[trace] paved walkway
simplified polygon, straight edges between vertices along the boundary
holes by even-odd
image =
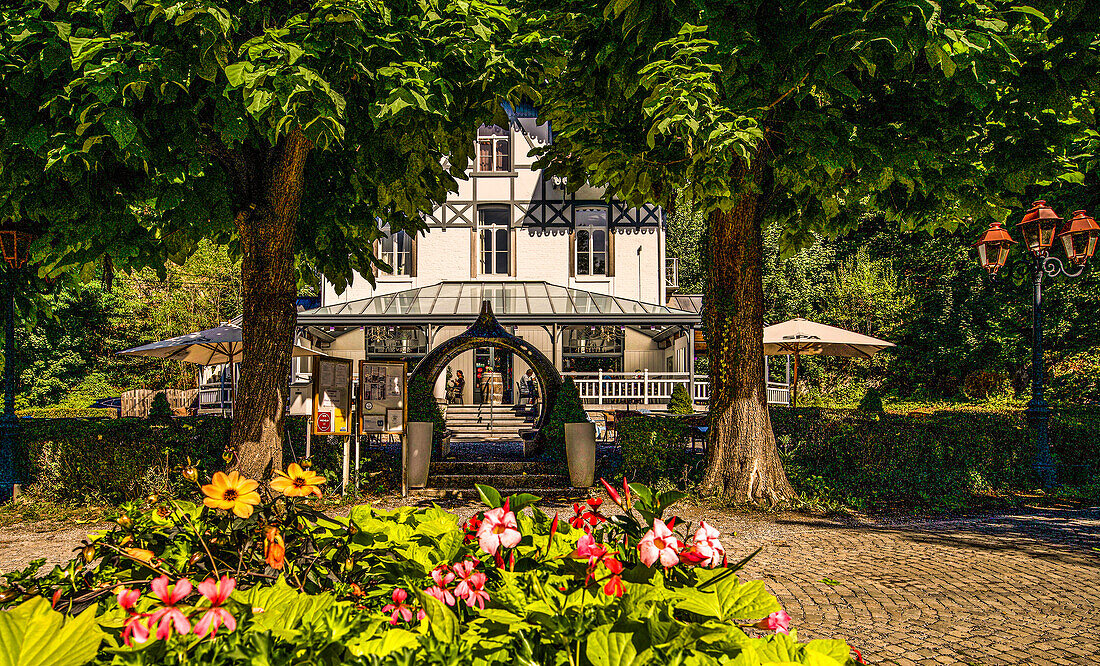
[[[788,611],[801,638],[843,638],[862,651],[868,663],[906,666],[1034,664],[1100,665],[1100,509],[1027,509],[1013,514],[937,521],[885,522],[834,521],[789,514],[774,518],[687,507],[679,512],[687,520],[706,519],[727,534],[723,538],[731,557],[764,548],[747,567],[743,578],[762,578]],[[18,526],[0,530],[0,570],[9,570],[40,555],[55,563],[68,558],[85,529],[47,532],[40,526]],[[461,503],[446,507],[464,516],[477,509],[473,504]]]

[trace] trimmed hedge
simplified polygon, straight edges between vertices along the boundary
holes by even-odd
[[[223,454],[229,441],[231,420],[220,416],[177,417],[161,424],[138,418],[104,419],[21,419],[21,440],[25,444],[29,459],[21,464],[29,466],[30,492],[44,498],[63,501],[123,502],[167,489],[182,490],[187,484],[176,471],[186,464],[188,458],[207,474],[224,468]],[[289,445],[283,456],[288,461],[304,454],[305,417],[288,417]],[[332,455],[323,438],[314,438],[313,450],[327,457]],[[339,459],[342,449],[334,455]]]
[[[1034,459],[1034,435],[1020,412],[943,411],[927,415],[870,414],[857,411],[815,408],[771,408],[772,421],[788,473],[796,487],[815,495],[868,509],[895,507],[947,507],[961,503],[971,495],[1003,490],[1032,489],[1038,486],[1032,467]],[[1086,483],[1097,470],[1094,462],[1100,453],[1100,442],[1095,435],[1100,419],[1097,413],[1076,412],[1058,415],[1051,422],[1051,447],[1059,468],[1059,482],[1071,485]]]
[[[16,415],[22,418],[39,419],[84,418],[113,418],[117,416],[118,411],[112,408],[72,407],[40,407],[21,410],[17,410]]]
[[[678,416],[661,416],[638,413],[628,413],[619,417],[616,424],[623,460],[623,472],[627,479],[653,483],[663,480],[678,482],[682,478],[684,465],[692,464],[692,455],[683,445],[690,432],[687,420]]]

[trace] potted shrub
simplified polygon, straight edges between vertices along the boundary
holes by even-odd
[[[560,457],[563,452],[567,461],[572,487],[591,487],[594,483],[595,461],[595,425],[589,421],[580,399],[578,390],[573,379],[566,377],[556,397],[547,425],[548,432],[547,439],[550,449]]]
[[[677,384],[674,388],[668,404],[668,411],[673,414],[688,415],[694,414],[694,408],[686,386],[682,384]]]
[[[433,447],[437,444],[440,448],[439,454],[446,455],[442,450],[443,442],[446,437],[446,428],[444,418],[434,395],[431,384],[423,377],[415,376],[409,384],[408,424],[406,434],[408,481],[409,487],[421,487],[426,486]]]

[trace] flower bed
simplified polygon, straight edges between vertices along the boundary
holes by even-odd
[[[0,614],[9,664],[100,664],[515,664],[624,665],[629,664],[854,664],[847,644],[836,639],[799,642],[778,602],[759,581],[741,582],[735,573],[750,559],[727,556],[732,544],[708,524],[688,525],[667,513],[681,493],[654,493],[641,483],[605,488],[622,513],[604,514],[598,499],[576,507],[569,521],[544,513],[528,493],[502,498],[495,489],[479,486],[486,509],[464,519],[441,509],[406,507],[387,512],[357,505],[345,519],[319,514],[311,504],[323,480],[294,464],[267,487],[221,471],[203,488],[203,504],[160,498],[154,505],[127,505],[114,528],[92,535],[71,562],[39,577],[37,564],[5,577],[0,604],[12,607]]]

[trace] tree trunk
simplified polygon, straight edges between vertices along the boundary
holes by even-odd
[[[284,424],[296,313],[295,306],[296,290],[294,238],[304,180],[304,167],[312,144],[296,130],[283,139],[273,148],[258,174],[258,203],[237,215],[237,228],[242,250],[243,355],[238,386],[234,401],[231,449],[237,456],[231,468],[250,478],[265,479],[270,477],[272,469],[282,469]]]
[[[764,307],[762,280],[762,224],[765,202],[759,186],[764,180],[765,159],[758,157],[751,171],[737,175],[736,179],[756,181],[743,188],[743,192],[729,211],[713,210],[708,216],[705,240],[706,282],[704,293],[704,327],[709,358],[710,389],[709,404],[709,460],[701,490],[737,502],[780,501],[795,496],[779,457],[768,411],[762,336]]]

